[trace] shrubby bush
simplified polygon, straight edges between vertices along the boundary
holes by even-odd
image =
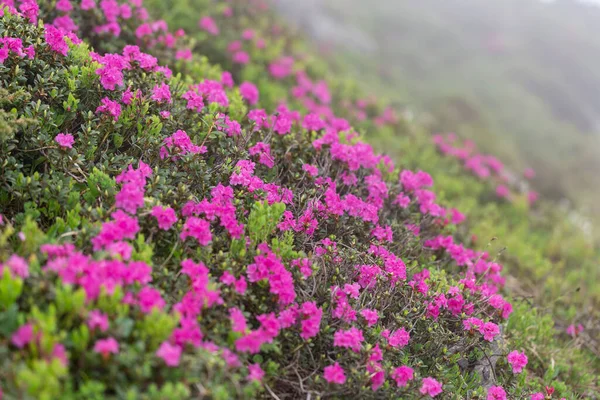
[[[407,129],[388,108],[353,97],[355,88],[319,80],[320,64],[287,59],[283,40],[224,28],[220,20],[203,16],[199,38],[169,32],[165,21],[150,21],[140,2],[118,4],[114,1],[44,4],[27,1],[8,4],[0,21],[2,102],[0,129],[0,210],[0,254],[2,277],[0,284],[0,387],[7,398],[206,398],[307,397],[362,398],[438,396],[445,398],[521,398],[541,391],[544,383],[555,385],[556,395],[569,396],[588,392],[594,378],[585,366],[570,373],[554,369],[541,377],[546,366],[521,352],[537,340],[552,349],[556,345],[551,318],[529,316],[524,306],[513,307],[499,292],[505,284],[501,265],[492,253],[469,249],[463,214],[435,196],[437,185],[427,172],[395,166],[391,158],[376,153],[351,126],[349,119],[365,130],[400,131]],[[231,23],[260,21],[265,32],[269,28],[258,4],[210,7]],[[228,35],[243,35],[247,43],[231,54],[220,45],[229,43]],[[202,52],[232,73],[195,56],[209,41],[212,45]],[[523,333],[536,323],[540,330],[532,340]],[[239,55],[251,42],[253,51]]]

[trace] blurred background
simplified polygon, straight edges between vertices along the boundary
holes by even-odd
[[[432,132],[454,132],[475,142],[481,151],[496,155],[519,175],[528,166],[537,172],[534,187],[545,196],[569,205],[596,221],[600,220],[600,0],[350,0],[278,0],[279,12],[298,28],[306,32],[322,51],[333,55],[332,59],[350,69],[367,89],[409,110]]]

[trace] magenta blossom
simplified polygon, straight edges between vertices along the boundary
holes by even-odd
[[[428,395],[432,397],[435,397],[443,392],[442,388],[442,384],[433,378],[431,377],[427,377],[422,379],[422,385],[420,389],[420,393],[424,395]]]
[[[160,358],[164,361],[167,366],[174,367],[178,366],[180,362],[180,358],[182,351],[181,347],[176,345],[172,345],[166,341],[161,344],[159,348],[156,352],[156,356]]]
[[[344,384],[346,381],[346,377],[343,369],[337,361],[335,364],[328,366],[324,368],[324,378],[327,382],[331,383],[340,384]]]
[[[15,331],[11,337],[11,343],[18,348],[22,348],[32,341],[33,337],[33,326],[30,322],[20,327]]]
[[[519,352],[515,350],[509,353],[507,357],[507,360],[511,365],[513,373],[517,374],[521,372],[528,362],[528,358],[524,352]]]
[[[55,140],[59,145],[61,147],[66,149],[67,148],[72,148],[73,142],[74,144],[74,139],[72,135],[70,134],[59,133],[55,138]]]
[[[177,221],[177,217],[175,211],[170,207],[166,207],[156,206],[152,208],[151,215],[155,217],[158,223],[159,228],[166,231],[170,229]]]
[[[256,86],[251,83],[246,81],[241,84],[239,88],[240,93],[245,100],[247,100],[250,105],[254,105],[258,102],[259,98],[259,92]]]
[[[507,396],[505,390],[500,386],[492,386],[488,391],[487,396],[487,400],[506,400]]]
[[[117,354],[119,351],[119,343],[112,337],[105,339],[101,339],[96,342],[93,348],[94,352],[101,354],[104,358],[108,358],[110,354]]]

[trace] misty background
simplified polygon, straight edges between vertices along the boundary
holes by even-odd
[[[330,62],[343,63],[370,93],[374,93],[414,112],[431,133],[455,132],[476,142],[480,150],[497,156],[518,174],[532,166],[538,174],[533,185],[544,195],[559,200],[568,199],[576,208],[600,217],[600,4],[600,0],[577,1],[573,0],[418,0],[278,0],[281,14],[311,36],[319,48],[331,55]]]

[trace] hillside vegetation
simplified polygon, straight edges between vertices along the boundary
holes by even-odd
[[[534,182],[544,195],[556,199],[566,198],[593,216],[600,215],[599,201],[600,140],[599,131],[600,103],[596,95],[600,89],[600,43],[597,30],[600,8],[575,1],[504,0],[480,1],[474,0],[442,1],[376,0],[367,2],[356,0],[315,0],[300,2],[282,0],[280,5],[286,16],[307,30],[324,47],[334,51],[340,63],[348,64],[361,83],[370,90],[415,110],[433,132],[455,132],[476,142],[484,151],[493,153],[510,164],[511,169],[519,173],[529,166],[539,172]]]
[[[599,394],[598,251],[556,205],[542,198],[530,187],[508,179],[503,163],[453,135],[430,136],[427,130],[361,89],[344,68],[335,69],[281,22],[264,1],[159,0],[48,2],[3,0],[0,40],[0,399],[58,399],[405,398],[492,399],[597,398]]]

